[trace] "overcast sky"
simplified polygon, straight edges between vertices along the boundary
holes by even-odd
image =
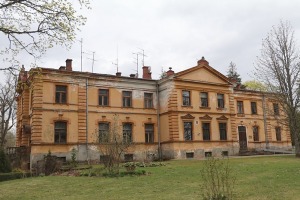
[[[119,71],[125,76],[136,72],[136,53],[143,49],[145,54],[145,66],[151,66],[153,77],[157,79],[161,73],[162,68],[167,71],[170,66],[176,73],[194,66],[203,55],[212,67],[226,75],[230,61],[235,63],[243,81],[254,79],[251,75],[256,58],[260,53],[261,43],[273,26],[278,24],[281,19],[290,21],[295,31],[295,37],[299,45],[300,33],[300,0],[150,0],[91,0],[92,9],[84,13],[88,19],[87,23],[77,35],[78,39],[83,39],[83,71],[92,71],[92,52],[95,52],[94,72],[108,74],[115,74],[117,70],[115,63],[118,57]],[[77,41],[69,52],[60,46],[49,51],[37,64],[42,67],[55,68],[64,65],[67,58],[73,59],[73,70],[80,71],[80,42]],[[28,69],[30,65],[30,58],[19,61]],[[139,73],[141,78],[142,66],[142,56],[139,55]]]

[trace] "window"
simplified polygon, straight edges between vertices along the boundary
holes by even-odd
[[[194,152],[186,152],[186,158],[194,158]]]
[[[237,101],[237,113],[239,114],[243,114],[244,113],[243,102],[244,101]]]
[[[144,107],[147,108],[153,108],[153,94],[151,93],[144,93]]]
[[[278,103],[273,103],[273,107],[274,115],[279,115],[279,107]]]
[[[201,103],[201,107],[208,107],[208,93],[206,92],[201,92],[200,95]]]
[[[190,91],[182,91],[183,106],[190,106],[191,105],[190,98]]]
[[[257,103],[255,102],[251,102],[251,114],[257,114]]]
[[[102,106],[108,106],[109,104],[109,90],[107,89],[99,89],[99,105]]]
[[[109,123],[99,123],[99,143],[104,143],[109,142]]]
[[[203,136],[203,140],[210,140],[210,123],[202,123],[202,128]]]
[[[227,140],[227,126],[226,128],[227,124],[225,123],[219,123],[219,130],[220,136],[220,140]]]
[[[132,92],[130,91],[124,91],[122,92],[123,96],[123,107],[132,107]]]
[[[217,94],[218,106],[218,108],[224,108],[224,94]]]
[[[253,126],[253,140],[255,141],[259,141],[259,137],[258,126]]]
[[[152,124],[145,124],[145,143],[153,143],[154,141],[154,125]]]
[[[192,122],[184,122],[184,140],[187,141],[191,141],[192,139]]]
[[[64,144],[66,143],[67,133],[67,122],[63,122],[59,121],[61,122],[55,122],[54,129],[55,134],[54,135],[54,141],[55,143]]]
[[[132,124],[130,123],[124,123],[123,126],[123,142],[126,143],[131,143],[132,141]]]
[[[276,140],[279,141],[281,141],[281,127],[275,127],[276,136]]]
[[[67,102],[67,86],[61,86],[57,85],[56,88],[55,102],[57,103],[64,104]]]

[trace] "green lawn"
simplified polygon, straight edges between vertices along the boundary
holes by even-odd
[[[40,177],[0,182],[0,199],[68,199],[169,199],[201,199],[202,195],[201,187],[201,177],[200,172],[203,165],[203,161],[197,160],[182,160],[178,161],[169,161],[165,162],[166,166],[144,168],[150,174],[145,176],[133,177],[107,178],[101,177],[62,177],[56,176]],[[269,200],[273,199],[284,200],[295,200],[300,199],[300,159],[296,159],[294,156],[274,156],[269,157],[241,158],[230,159],[230,163],[237,177],[235,191],[238,199],[248,199]]]

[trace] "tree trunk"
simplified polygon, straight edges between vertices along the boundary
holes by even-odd
[[[294,135],[295,139],[294,141],[295,145],[295,154],[297,158],[300,158],[300,148],[299,135],[297,134]]]

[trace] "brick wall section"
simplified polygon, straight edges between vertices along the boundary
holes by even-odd
[[[34,82],[32,85],[32,93],[33,91],[32,98],[32,121],[31,126],[32,124],[31,131],[31,142],[34,143],[41,143],[42,141],[42,117],[43,97],[43,84],[42,79],[40,76],[36,76],[33,81]]]
[[[86,85],[84,84],[79,84],[78,93],[78,141],[79,143],[83,143],[86,142]]]

